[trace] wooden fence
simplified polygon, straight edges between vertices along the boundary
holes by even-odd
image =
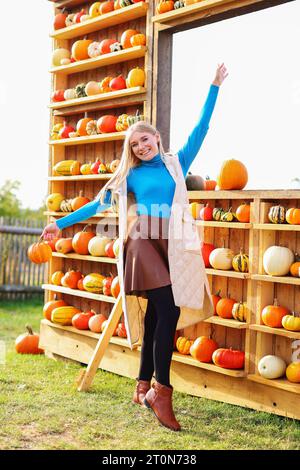
[[[38,265],[31,262],[27,256],[27,250],[30,244],[37,241],[42,231],[41,223],[34,220],[22,220],[6,217],[0,217],[0,299],[23,299],[34,296],[41,296],[42,292],[41,285],[44,280],[46,265],[44,264]]]

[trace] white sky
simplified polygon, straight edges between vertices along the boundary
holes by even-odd
[[[299,161],[300,151],[300,57],[299,53],[300,35],[300,0],[175,35],[174,42],[171,136],[171,145],[174,151],[182,145],[197,118],[218,62],[224,61],[230,73],[220,92],[208,135],[191,169],[195,173],[215,177],[222,161],[228,158],[237,158],[245,163],[249,172],[249,183],[247,188],[287,188],[292,177],[300,175]],[[1,23],[0,34],[2,47],[1,56],[0,95],[1,163],[0,186],[8,179],[21,180],[22,185],[18,195],[25,207],[38,208],[47,194],[48,153],[49,122],[50,76],[51,41],[48,35],[52,28],[53,4],[46,0],[16,0],[14,4],[15,12],[13,23],[7,19]]]

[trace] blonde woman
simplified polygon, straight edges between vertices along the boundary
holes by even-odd
[[[219,88],[228,74],[225,65],[220,64],[217,70],[199,119],[183,147],[174,155],[165,153],[158,130],[144,122],[139,122],[131,126],[127,131],[120,163],[116,171],[95,200],[76,211],[46,226],[43,232],[44,239],[50,239],[58,236],[60,230],[92,216],[118,203],[119,207],[119,227],[120,249],[118,268],[123,310],[129,343],[132,347],[142,339],[140,367],[132,402],[151,408],[161,424],[175,431],[179,431],[181,427],[174,414],[172,403],[172,395],[173,389],[170,383],[170,368],[176,328],[196,323],[211,315],[211,299],[203,262],[200,252],[200,241],[191,221],[191,217],[187,209],[188,204],[187,193],[184,179],[201,146],[207,132],[218,94]],[[127,194],[132,194],[136,203],[130,219],[127,214]],[[198,287],[189,293],[188,287],[194,284]],[[187,225],[191,232],[183,232]],[[140,308],[144,300],[146,309]],[[156,378],[151,387],[153,373]],[[183,281],[182,274],[187,278]]]

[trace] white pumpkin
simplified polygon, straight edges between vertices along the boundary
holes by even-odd
[[[259,360],[258,367],[258,371],[261,376],[268,379],[275,379],[285,375],[286,365],[285,361],[281,358],[277,356],[273,355],[267,355],[263,357]]]
[[[209,262],[211,266],[215,269],[226,270],[230,270],[232,267],[232,261],[234,257],[234,253],[231,249],[227,248],[216,248],[210,253],[209,258]]]
[[[70,89],[66,89],[64,93],[64,97],[66,101],[67,100],[76,99],[77,98],[77,94],[75,89],[71,88]]]
[[[88,249],[89,253],[93,256],[107,256],[106,252],[105,251],[105,247],[108,243],[112,242],[112,240],[108,238],[97,235],[91,239],[88,244]]]
[[[61,60],[65,58],[71,59],[71,54],[69,50],[64,48],[58,48],[54,50],[52,54],[52,65],[55,66],[60,66],[61,64]]]
[[[263,256],[263,266],[266,273],[272,276],[283,276],[289,273],[290,266],[294,261],[294,255],[293,251],[286,247],[274,246],[270,246],[265,252]]]

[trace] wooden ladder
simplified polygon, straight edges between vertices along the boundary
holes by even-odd
[[[77,379],[78,391],[86,391],[90,387],[106,349],[113,334],[121,317],[122,313],[122,299],[121,294],[119,294],[110,315],[104,330],[100,337],[98,341],[95,349],[86,369],[83,369],[80,373]]]

